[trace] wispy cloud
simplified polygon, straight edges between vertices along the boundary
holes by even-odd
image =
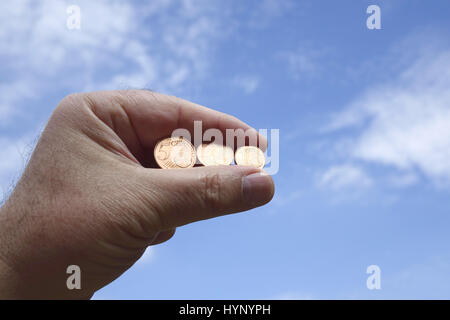
[[[286,62],[288,72],[291,77],[295,80],[299,80],[312,78],[316,77],[321,70],[319,60],[324,53],[318,50],[305,47],[301,47],[294,50],[284,51],[279,54],[279,57]]]
[[[273,20],[278,18],[290,10],[292,10],[298,5],[295,1],[291,0],[264,0],[260,1],[257,1],[257,5],[255,7],[252,11],[253,14],[250,16],[249,21],[250,26],[258,28],[264,27]]]
[[[394,174],[388,178],[388,180],[389,184],[395,187],[405,187],[413,185],[419,182],[420,180],[418,176],[413,172],[406,172],[404,173],[400,173]]]
[[[333,166],[328,169],[320,175],[319,180],[319,186],[329,188],[333,190],[339,190],[351,188],[366,188],[372,185],[372,179],[360,168],[352,165],[343,165]]]
[[[368,163],[373,163],[391,167],[407,175],[408,179],[401,181],[397,180],[398,184],[409,185],[418,180],[412,178],[417,170],[434,182],[438,184],[450,182],[450,50],[441,49],[422,52],[394,79],[383,84],[369,88],[350,105],[334,117],[327,129],[334,132],[344,129],[352,129],[344,131],[346,152],[351,159]],[[337,144],[342,144],[342,140],[338,140]]]
[[[244,93],[249,94],[253,93],[258,88],[260,83],[260,79],[258,76],[254,75],[238,75],[232,81],[233,85],[242,90]]]
[[[0,82],[0,125],[4,125],[8,122],[10,118],[16,115],[22,114],[23,110],[20,108],[19,104],[25,100],[33,98],[37,95],[37,84],[35,84],[27,78],[21,79],[15,79],[11,82],[5,83]]]
[[[223,18],[221,3],[199,0],[195,4],[191,1],[158,0],[139,4],[113,0],[101,0],[95,1],[83,0],[75,1],[81,10],[81,30],[69,30],[66,25],[68,16],[66,9],[71,3],[62,1],[58,2],[46,0],[35,1],[29,0],[18,0],[13,2],[1,1],[0,6],[0,56],[2,63],[0,69],[1,75],[9,75],[0,77],[0,110],[3,122],[20,113],[21,104],[34,95],[45,95],[51,92],[64,91],[64,92],[137,87],[144,87],[176,94],[194,87],[197,81],[206,75],[211,55],[217,42],[223,35],[219,31]]]

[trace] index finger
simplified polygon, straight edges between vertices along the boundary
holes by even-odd
[[[111,126],[127,145],[134,139],[138,140],[143,148],[153,148],[157,141],[172,134],[175,129],[187,129],[193,137],[194,133],[194,121],[201,121],[202,129],[202,134],[209,129],[218,129],[226,138],[226,129],[245,131],[246,135],[250,136],[249,141],[255,141],[264,151],[267,145],[267,139],[247,124],[233,116],[175,97],[157,93],[147,90],[120,90],[116,91],[103,91],[90,93],[90,98],[96,106],[96,115],[111,122]],[[111,120],[111,113],[116,116]]]

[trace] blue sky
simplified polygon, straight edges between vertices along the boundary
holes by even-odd
[[[426,1],[411,0],[381,1],[295,1],[291,0],[233,1],[188,0],[120,1],[103,0],[39,1],[16,0],[0,2],[0,184],[5,194],[21,172],[33,144],[59,100],[69,93],[102,89],[146,88],[175,95],[235,115],[255,127],[280,130],[280,170],[275,176],[276,194],[271,204],[255,210],[181,227],[169,242],[151,248],[128,272],[93,296],[99,299],[243,299],[450,298],[450,47],[450,3],[444,0]],[[381,8],[381,30],[368,30],[366,8],[373,3]],[[366,268],[374,264],[381,268],[381,290],[368,290]],[[77,4],[81,10],[81,30],[68,30],[66,8]]]

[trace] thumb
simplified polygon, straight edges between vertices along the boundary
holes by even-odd
[[[158,197],[152,197],[152,204],[156,210],[162,230],[172,228],[192,222],[207,219],[218,216],[248,210],[265,204],[272,199],[274,192],[274,184],[271,176],[256,168],[240,166],[210,166],[208,167],[198,167],[187,169],[173,169],[157,170],[147,169],[147,179],[152,179],[151,184],[157,187]]]

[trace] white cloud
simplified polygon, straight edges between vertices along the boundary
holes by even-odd
[[[287,63],[288,72],[293,79],[297,80],[314,77],[320,72],[320,68],[317,61],[323,53],[316,50],[305,48],[298,48],[298,49],[290,51],[281,52],[279,56]]]
[[[12,2],[0,1],[0,58],[2,62],[0,72],[6,76],[0,81],[0,111],[4,122],[21,112],[16,112],[21,104],[26,108],[24,102],[35,95],[46,95],[50,92],[62,92],[141,87],[178,94],[184,90],[196,87],[195,83],[206,75],[211,55],[218,40],[223,36],[219,31],[222,22],[221,3],[203,0],[193,1],[156,0],[149,3],[132,3],[116,0],[77,0],[76,4],[81,8],[81,30],[69,30],[66,25],[68,16],[66,8],[74,3],[69,1],[31,0],[17,0]]]
[[[420,180],[418,176],[415,173],[411,172],[405,172],[407,173],[399,174],[395,174],[389,177],[388,181],[390,185],[397,187],[405,187],[413,185],[419,182]]]
[[[233,85],[239,88],[245,92],[243,93],[249,94],[253,93],[259,86],[260,82],[260,78],[258,76],[254,75],[237,75],[233,80]]]
[[[368,163],[376,163],[388,166],[409,174],[411,178],[417,169],[435,183],[450,182],[450,50],[441,50],[422,54],[392,81],[370,88],[343,111],[337,115],[329,125],[328,130],[334,131],[346,128],[352,128],[346,137],[347,152],[352,159],[361,160]],[[409,179],[406,185],[414,183],[413,179]]]
[[[39,1],[19,0],[12,3],[1,2],[0,7],[3,33],[0,33],[0,42],[9,44],[1,47],[0,55],[17,60],[12,64],[16,69],[31,67],[33,71],[37,71],[49,74],[59,71],[61,67],[76,62],[89,64],[100,59],[102,54],[112,51],[121,49],[129,32],[136,28],[134,13],[129,6],[118,1],[78,1],[77,5],[81,7],[81,30],[69,30],[66,26],[66,21],[69,15],[65,12],[70,3],[45,0]]]
[[[328,169],[323,173],[321,175],[319,181],[320,186],[329,188],[335,190],[339,190],[347,188],[364,188],[368,187],[372,185],[372,179],[360,168],[356,167],[352,165],[341,165],[337,166],[333,166]]]
[[[23,165],[24,161],[24,152],[26,145],[23,139],[14,140],[2,138],[0,138],[0,178],[3,180],[11,175],[11,172],[16,172],[20,170]]]
[[[263,0],[261,1],[257,1],[257,5],[252,11],[253,14],[250,16],[249,21],[250,26],[258,28],[262,28],[268,25],[273,19],[277,19],[290,10],[293,10],[296,5],[297,5],[295,1],[291,0]]]
[[[0,83],[0,116],[0,125],[7,123],[9,119],[13,116],[21,113],[22,111],[17,105],[24,99],[28,99],[36,96],[36,86],[29,82],[27,78],[21,79],[15,79],[14,81],[7,83]]]

